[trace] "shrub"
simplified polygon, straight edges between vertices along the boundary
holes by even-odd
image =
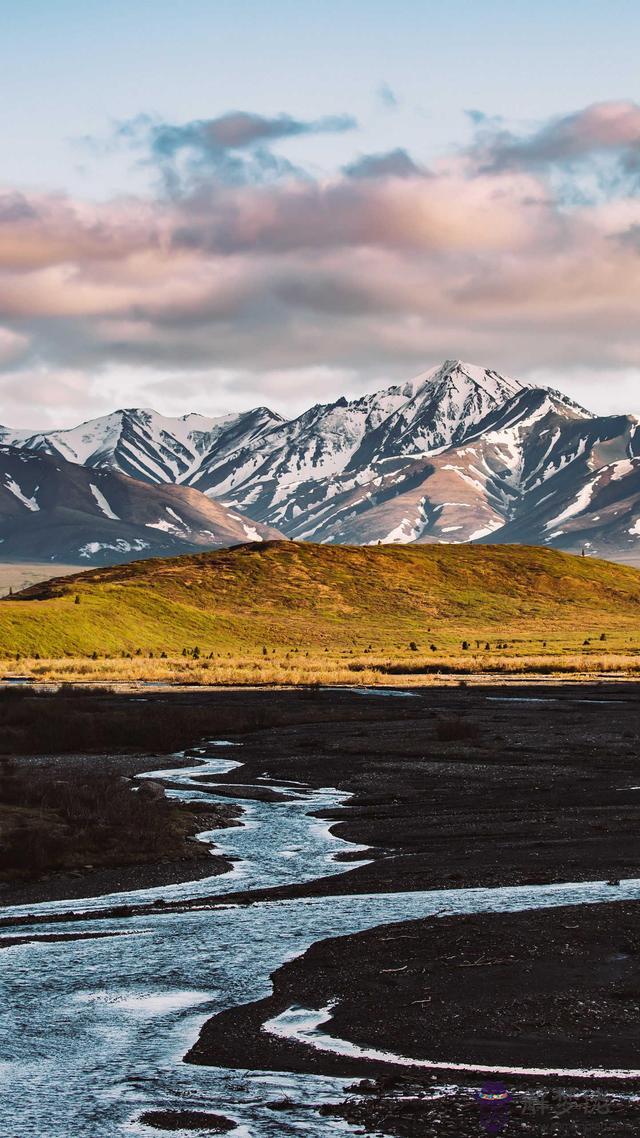
[[[435,729],[436,739],[441,742],[464,741],[476,742],[480,736],[480,730],[479,726],[476,722],[465,719],[440,719],[436,722]]]
[[[47,819],[46,824],[17,823],[7,832],[3,830],[0,846],[2,870],[32,875],[73,863],[74,851],[79,843],[92,857],[92,846],[99,855],[110,848],[120,850],[123,839],[142,850],[161,851],[166,843],[167,828],[171,825],[172,806],[165,800],[151,801],[142,793],[133,794],[129,784],[110,774],[92,772],[90,780],[78,772],[61,779],[55,769],[16,769],[5,757],[0,768],[0,800],[9,805],[31,808]]]

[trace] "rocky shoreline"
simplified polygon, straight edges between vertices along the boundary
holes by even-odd
[[[478,1135],[481,1103],[477,1096],[488,1079],[502,1084],[509,1100],[509,1134],[634,1134],[640,1121],[640,1075],[621,1081],[603,1073],[610,1068],[637,1069],[640,1046],[640,903],[614,902],[523,912],[440,917],[404,922],[314,944],[304,955],[275,971],[271,997],[220,1013],[206,1024],[186,1060],[199,1064],[360,1077],[346,1101],[323,1107],[321,1111],[373,1131],[415,1138],[427,1135]],[[264,1024],[291,1008],[318,1009],[333,1009],[321,1032],[364,1050],[376,1049],[407,1058],[442,1060],[442,1068],[427,1069],[340,1055],[265,1030]],[[517,1074],[517,1068],[585,1068],[585,1077]],[[510,1068],[495,1074],[447,1070],[445,1061]],[[600,1077],[586,1076],[592,1067],[604,1070]]]
[[[640,1105],[622,1096],[615,1090],[586,1091],[577,1085],[553,1086],[532,1083],[507,1090],[507,1099],[501,1115],[488,1110],[483,1101],[483,1084],[441,1088],[434,1082],[430,1085],[406,1078],[392,1078],[361,1082],[348,1088],[349,1094],[345,1101],[318,1106],[319,1115],[346,1121],[361,1134],[385,1134],[405,1138],[475,1138],[484,1133],[503,1133],[509,1138],[514,1134],[526,1138],[607,1138],[611,1135],[628,1136],[637,1134],[640,1117]]]
[[[320,942],[273,974],[273,994],[266,999],[221,1013],[209,1022],[187,1057],[190,1062],[252,1066],[342,1075],[400,1073],[394,1062],[343,1056],[262,1030],[264,1024],[291,1007],[332,1010],[322,1032],[360,1048],[386,1052],[408,1059],[442,1061],[441,1075],[449,1063],[494,1066],[508,1070],[548,1068],[552,1078],[554,1070],[639,1069],[636,1085],[640,1088],[640,902],[614,902],[536,910],[440,916],[378,927],[355,935]]]

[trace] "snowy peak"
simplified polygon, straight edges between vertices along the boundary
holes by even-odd
[[[502,402],[524,390],[528,386],[516,379],[503,376],[492,369],[488,369],[457,359],[445,361],[440,367],[435,369],[425,377],[425,384],[446,384],[452,392],[458,392],[466,398],[473,391],[479,392],[489,401]]]
[[[410,381],[353,399],[315,405],[290,422],[263,406],[247,412],[210,418],[194,413],[171,419],[150,408],[124,408],[69,429],[40,433],[0,429],[1,442],[59,456],[88,467],[113,469],[150,483],[185,483],[217,495],[244,481],[236,472],[244,469],[250,478],[270,464],[272,477],[294,482],[336,475],[348,467],[367,465],[395,454],[426,454],[460,440],[495,407],[524,389],[524,385],[490,370],[456,360],[449,360]]]
[[[125,408],[84,423],[74,428],[35,434],[23,431],[11,432],[5,428],[0,431],[0,440],[4,443],[59,456],[68,461],[94,468],[112,469],[149,483],[180,483],[190,481],[204,459],[214,447],[220,452],[251,440],[284,420],[266,407],[217,417],[207,417],[194,413],[175,418],[164,416],[149,408]]]
[[[529,384],[469,362],[451,358],[408,381],[357,397],[316,404],[288,421],[266,408],[211,418],[192,413],[172,419],[147,408],[126,408],[71,429],[38,434],[0,430],[0,441],[81,464],[92,469],[118,472],[151,485],[190,487],[236,512],[236,521],[270,526],[295,539],[342,543],[510,540],[572,548],[584,540],[593,550],[626,552],[640,546],[640,426],[629,416],[595,416],[558,391]],[[162,527],[174,524],[162,515]],[[102,501],[91,491],[94,504]]]
[[[448,361],[416,378],[412,383],[413,394],[380,424],[377,433],[368,438],[361,457],[371,461],[396,455],[415,455],[433,453],[460,441],[492,412],[526,389],[525,385],[516,380],[504,377],[494,371],[456,360]]]

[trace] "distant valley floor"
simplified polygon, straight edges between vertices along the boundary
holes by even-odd
[[[8,595],[11,590],[15,593],[32,585],[49,580],[54,577],[61,577],[81,572],[86,569],[87,565],[62,564],[58,562],[0,562],[0,597]]]

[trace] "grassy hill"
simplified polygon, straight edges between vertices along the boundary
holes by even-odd
[[[166,560],[152,560],[100,569],[35,585],[13,598],[0,601],[0,654],[9,657],[136,657],[173,658],[211,660],[253,661],[253,667],[292,667],[308,654],[355,668],[388,667],[402,660],[418,671],[451,658],[498,667],[508,658],[534,655],[640,653],[640,572],[629,567],[534,547],[461,545],[340,547],[279,541]]]

